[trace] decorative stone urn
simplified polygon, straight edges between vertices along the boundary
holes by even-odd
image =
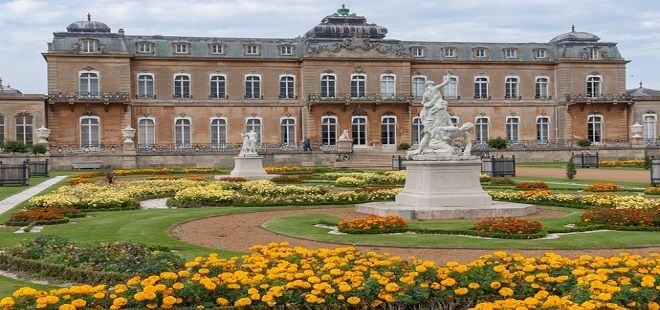
[[[38,144],[46,144],[48,143],[47,139],[48,140],[51,130],[42,125],[41,127],[35,130],[36,135]]]
[[[136,130],[132,128],[129,125],[121,130],[122,132],[122,136],[124,139],[124,143],[134,143],[133,138],[136,131]]]
[[[337,144],[337,151],[340,153],[351,153],[353,150],[353,144],[352,140],[349,136],[348,130],[344,128],[343,132],[338,139]]]
[[[632,135],[632,138],[642,138],[643,125],[642,125],[637,122],[634,122],[636,123],[630,126]]]

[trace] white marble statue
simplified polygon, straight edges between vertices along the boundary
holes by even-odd
[[[351,140],[349,136],[348,130],[346,129],[345,128],[339,138],[339,141],[347,141]]]
[[[241,157],[254,157],[258,156],[256,151],[257,147],[257,136],[256,131],[252,130],[246,133],[241,133],[243,140],[243,144],[240,152],[238,156]]]
[[[452,124],[450,115],[447,111],[447,103],[443,98],[442,93],[440,89],[450,82],[450,76],[447,75],[444,82],[437,85],[432,81],[426,82],[426,89],[422,97],[422,109],[419,114],[423,128],[423,136],[417,149],[407,153],[407,159],[415,159],[415,155],[435,155],[436,157],[465,156],[470,155],[471,147],[471,143],[469,132],[475,126],[471,123],[465,123],[460,128],[456,127]],[[463,151],[454,145],[455,138],[463,138],[466,145]]]

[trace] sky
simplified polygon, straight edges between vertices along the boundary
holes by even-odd
[[[344,4],[354,13],[367,17],[368,21],[388,28],[388,39],[452,42],[547,42],[558,35],[569,31],[572,24],[580,31],[591,32],[600,37],[602,42],[616,42],[622,55],[631,62],[627,65],[627,89],[636,88],[642,80],[644,87],[660,89],[660,1],[654,0],[587,0],[553,0],[541,1],[519,0],[500,0],[480,1],[472,0],[416,1],[394,0],[337,0],[264,0],[260,1],[244,0],[145,0],[135,1],[113,0],[81,0],[59,1],[20,0],[12,1],[0,0],[0,77],[5,85],[9,84],[25,93],[43,93],[47,92],[46,65],[41,53],[45,51],[53,32],[64,31],[70,23],[86,19],[87,12],[92,13],[92,19],[106,23],[115,32],[122,27],[128,35],[171,35],[192,36],[293,38],[301,35]]]

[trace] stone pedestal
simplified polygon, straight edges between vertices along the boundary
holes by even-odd
[[[263,162],[263,157],[257,156],[250,157],[234,157],[235,164],[233,169],[230,174],[230,177],[240,177],[248,179],[270,179],[275,177],[278,175],[271,175],[267,174],[263,167],[262,160]],[[215,176],[218,177],[226,177],[224,176]]]
[[[395,202],[373,203],[360,204],[356,206],[357,212],[380,215],[397,215],[412,219],[426,220],[443,219],[525,216],[535,212],[535,206],[513,203],[498,202],[493,203],[491,198],[481,187],[478,174],[481,170],[481,160],[471,156],[451,156],[446,160],[415,160],[406,162],[407,174],[405,186],[402,192],[396,196]]]
[[[338,140],[337,143],[337,152],[340,153],[351,153],[353,150],[353,145],[352,140]]]

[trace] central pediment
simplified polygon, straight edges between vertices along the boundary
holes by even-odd
[[[400,43],[394,42],[375,42],[367,38],[353,37],[346,38],[339,42],[308,43],[304,56],[307,57],[327,57],[350,58],[405,58],[409,56],[408,52]]]

